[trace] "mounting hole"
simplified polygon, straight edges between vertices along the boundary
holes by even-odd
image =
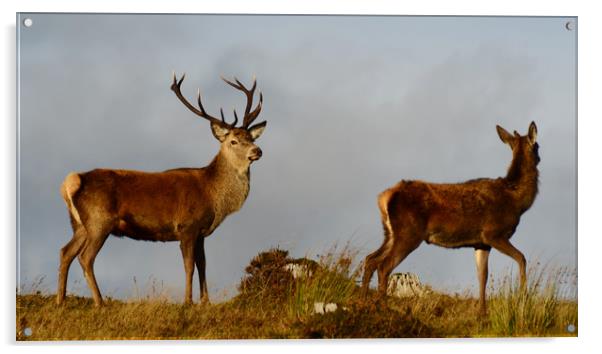
[[[29,337],[30,336],[32,335],[32,329],[29,327],[28,327],[24,329],[23,333],[24,335]]]
[[[573,21],[569,21],[565,23],[565,26],[566,30],[571,31],[574,29],[574,25]]]
[[[23,20],[23,24],[24,26],[29,28],[30,27],[33,25],[33,20],[31,18],[27,18]]]
[[[574,333],[576,329],[575,325],[571,324],[570,323],[567,327],[567,331],[571,333]]]

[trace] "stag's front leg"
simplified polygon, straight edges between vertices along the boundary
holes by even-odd
[[[195,262],[194,253],[194,241],[190,238],[185,238],[180,242],[180,246],[183,258],[184,266],[186,275],[185,298],[185,304],[192,304],[192,282],[194,271]]]
[[[207,286],[206,281],[206,271],[205,273],[206,265],[206,261],[204,247],[204,236],[200,235],[195,244],[195,261],[198,273],[200,288],[200,303],[208,303],[209,301]]]

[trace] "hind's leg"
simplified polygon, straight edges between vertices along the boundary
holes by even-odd
[[[78,259],[83,270],[88,285],[91,291],[96,306],[102,306],[102,297],[96,281],[93,267],[96,256],[104,244],[109,234],[109,231],[98,231],[89,237],[80,254],[79,255]]]
[[[390,237],[386,237],[383,243],[380,248],[375,251],[367,256],[364,263],[364,273],[362,281],[362,289],[365,293],[368,290],[370,281],[374,272],[379,264],[382,260],[382,255],[390,248],[392,244],[392,240],[390,240]]]
[[[378,205],[381,215],[381,220],[383,227],[385,238],[382,245],[377,250],[366,257],[364,264],[364,273],[362,281],[362,289],[364,293],[368,290],[370,281],[374,272],[383,260],[383,255],[389,252],[393,244],[392,235],[393,234],[388,210],[388,204],[391,194],[389,189],[378,196]]]
[[[475,259],[477,268],[477,272],[479,283],[480,314],[485,316],[486,312],[486,286],[488,278],[488,259],[490,251],[489,246],[484,248],[475,249]]]
[[[526,260],[523,254],[517,248],[512,245],[508,239],[492,239],[489,243],[492,247],[496,249],[502,253],[514,259],[517,263],[519,267],[520,277],[520,286],[523,291],[526,286],[527,281],[526,270]]]
[[[381,294],[386,294],[388,282],[388,278],[393,269],[398,265],[413,251],[420,245],[422,241],[421,239],[408,234],[396,234],[393,238],[393,244],[389,251],[383,255],[383,259],[378,268],[378,289]]]
[[[79,228],[74,234],[72,239],[60,250],[60,261],[58,281],[56,303],[59,305],[63,303],[66,293],[66,287],[69,269],[73,260],[81,250],[85,242],[85,230]]]

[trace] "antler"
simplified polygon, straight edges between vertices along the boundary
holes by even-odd
[[[247,129],[250,125],[257,117],[262,109],[263,97],[262,93],[260,91],[259,98],[259,102],[254,110],[252,112],[251,109],[253,104],[253,100],[254,94],[257,84],[256,78],[254,80],[251,89],[247,89],[237,78],[234,77],[235,83],[228,80],[223,77],[222,78],[225,82],[235,88],[241,91],[245,94],[247,98],[247,102],[243,119],[243,123],[242,127]],[[234,111],[235,117],[237,120],[236,111]]]
[[[220,110],[221,120],[208,114],[205,110],[202,104],[201,99],[200,89],[198,90],[197,97],[198,109],[185,99],[182,94],[180,88],[185,77],[185,73],[178,81],[174,72],[171,88],[183,104],[194,113],[214,123],[230,129],[234,128],[238,121],[236,110],[233,110],[234,118],[234,122],[230,124],[225,121],[223,110],[221,107]],[[242,128],[248,129],[250,125],[258,116],[262,108],[263,100],[263,96],[261,92],[259,102],[254,110],[251,112],[254,94],[257,84],[255,79],[251,88],[252,89],[247,89],[238,79],[234,78],[235,83],[228,80],[222,77],[222,78],[226,83],[243,92],[247,98],[247,102],[243,119]]]
[[[198,90],[197,97],[198,109],[188,102],[181,92],[181,85],[185,77],[185,73],[178,81],[174,72],[173,77],[173,82],[171,88],[182,103],[190,110],[197,115],[221,126],[230,129],[234,128],[238,121],[235,113],[235,120],[233,124],[227,123],[224,118],[223,109],[220,108],[221,120],[214,117],[208,114],[205,110],[202,104],[201,99],[200,89]]]

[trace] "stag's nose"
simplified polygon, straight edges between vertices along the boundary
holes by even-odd
[[[262,150],[258,147],[256,147],[251,150],[251,154],[250,158],[252,161],[257,160],[262,156]]]

